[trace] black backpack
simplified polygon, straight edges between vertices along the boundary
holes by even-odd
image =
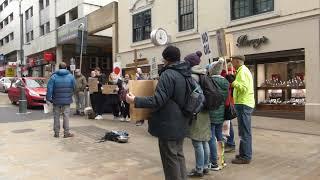
[[[218,109],[223,102],[223,97],[219,90],[219,88],[215,81],[211,78],[206,75],[199,75],[199,79],[200,79],[199,83],[203,91],[204,97],[205,95],[205,103],[204,108],[207,110],[214,110]]]

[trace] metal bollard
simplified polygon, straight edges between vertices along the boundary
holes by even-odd
[[[27,101],[25,92],[25,88],[23,87],[19,87],[20,91],[19,106],[19,112],[20,114],[24,114],[27,113]]]

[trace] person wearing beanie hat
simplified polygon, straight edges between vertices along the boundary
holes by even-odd
[[[162,54],[164,61],[164,65],[159,74],[159,80],[153,96],[145,97],[135,97],[133,93],[128,93],[126,97],[126,101],[136,108],[147,108],[152,109],[152,115],[148,122],[148,130],[151,135],[157,137],[164,172],[166,180],[183,180],[187,179],[187,173],[183,149],[183,143],[187,133],[189,118],[184,115],[182,109],[183,106],[186,101],[186,97],[181,95],[186,94],[187,88],[186,79],[191,77],[191,72],[189,63],[180,60],[180,51],[177,47],[169,46],[164,49]]]
[[[180,56],[181,56],[179,48],[178,48],[174,46],[170,45],[168,46],[164,49],[164,50],[162,54],[163,58],[167,61],[172,62],[180,61]]]
[[[213,111],[209,111],[209,115],[211,123],[211,131],[212,135],[210,141],[209,140],[210,153],[211,169],[214,170],[221,170],[224,166],[224,161],[223,156],[219,158],[217,152],[217,146],[222,147],[223,147],[223,138],[222,131],[223,123],[225,119],[224,117],[225,107],[225,102],[228,95],[229,83],[224,77],[220,75],[223,69],[224,61],[224,59],[220,58],[219,59],[219,60],[214,62],[210,64],[208,71],[210,78],[214,81],[217,88],[222,95],[223,99],[222,103],[219,107],[219,108]],[[219,159],[223,160],[218,163]],[[219,149],[224,149],[222,148],[218,148]]]
[[[195,66],[200,64],[201,59],[200,59],[202,55],[202,52],[200,51],[196,51],[198,52],[187,55],[184,59],[185,61],[189,63],[191,67]]]

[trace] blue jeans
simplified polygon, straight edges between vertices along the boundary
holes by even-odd
[[[192,143],[195,151],[196,167],[197,172],[203,172],[203,169],[207,169],[209,164],[209,158],[210,150],[208,142],[204,141],[200,141],[192,140]]]
[[[223,136],[222,131],[223,123],[219,124],[215,124],[211,123],[211,131],[212,135],[210,141],[209,140],[210,154],[210,161],[215,164],[217,161],[217,148],[216,141],[223,141]]]
[[[238,124],[238,128],[240,141],[239,152],[240,157],[245,158],[243,159],[251,160],[252,158],[252,141],[251,122],[251,117],[253,110],[253,108],[249,107],[249,106],[237,104],[235,106],[237,114]]]
[[[234,135],[233,124],[232,126],[232,121],[230,121],[230,132],[229,132],[230,134],[231,135],[227,137],[226,145],[228,146],[235,147]]]

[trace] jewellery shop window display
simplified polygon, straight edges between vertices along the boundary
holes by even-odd
[[[305,64],[303,60],[299,61],[293,61],[272,63],[258,64],[256,66],[256,78],[257,92],[257,110],[278,110],[294,112],[303,112],[304,110],[306,96],[305,81]]]

